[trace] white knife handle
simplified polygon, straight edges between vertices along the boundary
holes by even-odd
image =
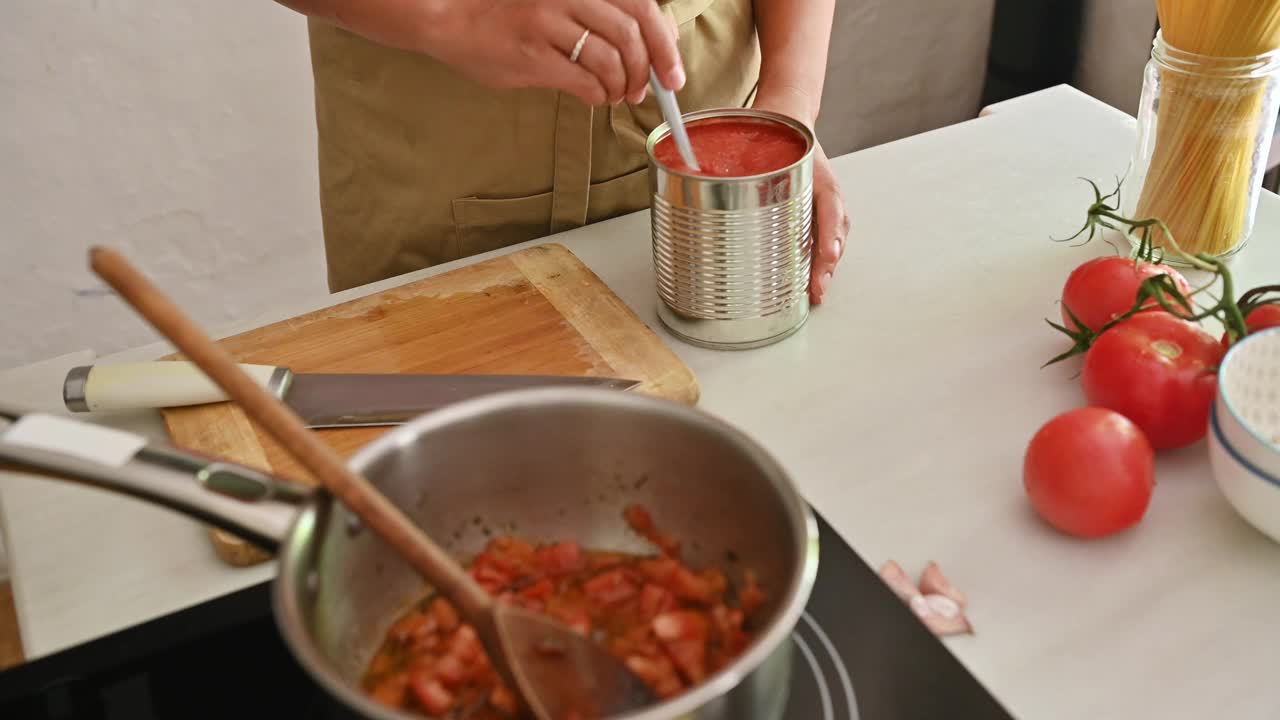
[[[75,367],[69,372],[64,383],[63,393],[65,406],[74,412],[173,407],[227,401],[226,394],[194,364],[186,361],[150,362]],[[240,364],[241,368],[254,380],[278,397],[283,396],[293,375],[286,368],[264,365]]]

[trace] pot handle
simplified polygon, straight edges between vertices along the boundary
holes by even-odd
[[[134,497],[181,513],[234,534],[272,553],[289,531],[300,506],[315,497],[312,489],[271,476],[248,467],[148,442],[142,436],[60,416],[25,412],[0,405],[0,467],[74,482]]]

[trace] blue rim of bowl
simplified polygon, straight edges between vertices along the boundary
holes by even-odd
[[[1266,438],[1246,421],[1242,417],[1233,405],[1230,395],[1223,391],[1221,381],[1221,371],[1229,365],[1234,354],[1239,348],[1262,337],[1273,335],[1280,336],[1280,327],[1274,327],[1255,332],[1235,343],[1230,347],[1219,364],[1218,394],[1222,397],[1225,406],[1237,423],[1258,442],[1276,452],[1280,452],[1280,447],[1270,440]]]
[[[1280,488],[1280,478],[1272,475],[1263,469],[1257,466],[1248,459],[1242,456],[1238,450],[1233,446],[1222,431],[1219,423],[1217,405],[1211,406],[1210,415],[1211,430],[1219,445],[1240,465],[1246,470],[1266,482]]]

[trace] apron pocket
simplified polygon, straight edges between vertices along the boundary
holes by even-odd
[[[495,199],[475,197],[460,198],[451,202],[458,244],[458,257],[467,257],[544,237],[550,234],[550,220],[552,209],[552,192],[547,192],[529,196]]]
[[[648,169],[647,165],[639,169],[609,180],[593,184],[590,189],[588,212],[588,222],[596,222],[647,208],[650,204],[649,191]]]

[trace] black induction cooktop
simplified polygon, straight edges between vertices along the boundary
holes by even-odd
[[[152,720],[259,717],[337,720],[351,717],[306,676],[287,651],[273,624],[266,582],[22,665],[0,674],[0,719]],[[899,600],[860,557],[819,516],[821,556],[815,590],[793,637],[796,648],[786,720],[918,720],[948,718],[1007,720],[1012,717]]]

